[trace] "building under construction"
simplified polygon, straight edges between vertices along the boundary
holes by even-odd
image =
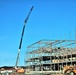
[[[56,74],[61,75],[63,75],[65,72],[65,75],[67,75],[67,74],[71,75],[75,75],[74,72],[76,72],[76,65],[75,67],[76,63],[76,40],[41,40],[27,47],[26,56],[27,57],[25,61],[26,67],[26,74],[34,74],[32,75],[37,74],[50,74],[50,75],[54,73],[56,75]],[[69,74],[70,73],[71,73],[73,74]]]

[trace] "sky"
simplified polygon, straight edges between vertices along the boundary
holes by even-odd
[[[62,39],[60,38],[65,39],[65,33],[67,39],[70,39],[69,33],[71,32],[71,38],[74,39],[75,39],[76,20],[76,0],[0,0],[0,66],[15,66],[17,54],[18,54],[18,49],[20,41],[22,30],[24,24],[24,20],[26,19],[27,14],[28,14],[31,7],[34,6],[34,8],[27,22],[24,35],[23,40],[22,46],[20,54],[19,63],[18,65],[21,66],[25,66],[24,59],[28,57],[24,54],[26,54],[27,46],[31,45],[33,43],[38,41],[42,39],[49,39],[51,40]]]

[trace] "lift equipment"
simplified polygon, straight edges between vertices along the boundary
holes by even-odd
[[[15,68],[17,72],[24,72],[24,70],[23,69],[19,69],[18,67],[18,63],[20,54],[22,43],[24,32],[26,24],[32,11],[34,7],[35,6],[32,6],[25,20],[24,19],[24,24],[21,37],[19,46],[18,51],[18,53],[16,61]]]

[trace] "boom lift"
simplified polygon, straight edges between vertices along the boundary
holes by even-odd
[[[26,24],[32,11],[34,7],[35,6],[32,6],[24,22],[24,24],[21,37],[19,46],[18,51],[18,53],[15,66],[16,72],[21,73],[25,72],[24,71],[24,69],[20,69],[18,68],[18,64],[20,53],[21,48],[22,44],[23,37]]]

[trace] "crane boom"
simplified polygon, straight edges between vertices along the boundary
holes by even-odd
[[[18,51],[18,53],[16,61],[15,68],[17,68],[19,58],[20,54],[21,47],[23,38],[25,27],[30,15],[34,7],[35,6],[32,6],[25,20],[24,19],[24,24],[21,37],[19,46]]]

